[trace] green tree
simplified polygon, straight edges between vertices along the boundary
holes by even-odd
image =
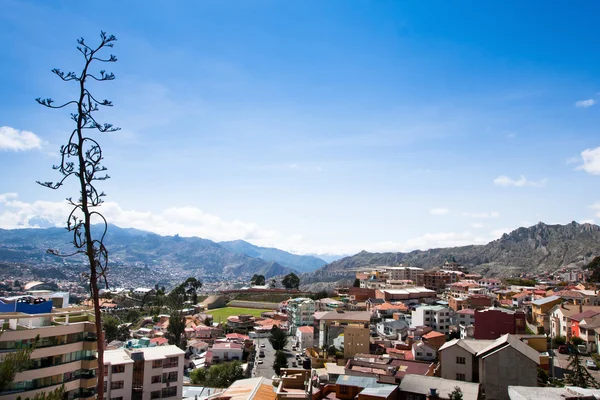
[[[12,352],[6,354],[0,364],[0,392],[5,391],[13,381],[16,374],[25,370],[30,366],[30,356],[34,349],[34,347],[26,349],[22,349]]]
[[[63,254],[54,249],[48,250],[51,254],[64,256],[75,255],[85,255],[90,272],[86,276],[89,283],[94,310],[97,339],[98,376],[103,377],[104,365],[103,357],[104,347],[102,335],[102,315],[100,307],[99,284],[103,283],[108,288],[107,277],[108,251],[104,244],[104,240],[108,227],[107,221],[97,208],[102,204],[105,193],[97,189],[97,182],[108,179],[106,168],[102,163],[104,156],[99,142],[92,137],[94,131],[101,134],[120,130],[111,124],[98,122],[96,111],[101,107],[109,107],[113,104],[107,100],[98,100],[90,93],[89,82],[104,82],[114,80],[114,74],[101,70],[97,76],[91,70],[92,64],[117,62],[117,58],[112,54],[107,58],[101,55],[103,49],[113,47],[116,37],[101,31],[99,45],[90,47],[83,38],[77,40],[77,50],[83,55],[85,62],[80,74],[53,69],[52,72],[65,82],[74,81],[78,87],[77,98],[56,106],[51,98],[36,98],[38,104],[54,109],[74,106],[75,110],[70,115],[76,126],[68,135],[68,140],[60,149],[60,163],[52,168],[61,174],[61,178],[55,182],[37,182],[43,186],[55,190],[60,188],[68,178],[75,177],[78,190],[77,197],[68,197],[67,200],[72,209],[67,217],[66,226],[68,231],[72,233],[72,242],[76,251]],[[99,399],[104,397],[103,381],[99,378],[96,392]],[[95,231],[98,235],[92,235],[92,223]]]
[[[360,279],[356,278],[354,281],[353,286],[354,287],[360,287]]]
[[[117,329],[115,338],[120,341],[125,342],[130,339],[130,331],[126,324],[120,324]]]
[[[223,363],[214,365],[207,369],[198,368],[193,370],[190,374],[190,379],[193,384],[213,387],[224,388],[228,387],[237,380],[246,378],[242,367],[242,363],[238,361]]]
[[[189,277],[184,283],[185,286],[186,300],[191,300],[193,304],[197,304],[197,298],[198,292],[201,288],[203,283],[199,280],[193,277]]]
[[[276,287],[277,284],[275,279],[271,279],[270,282],[270,284],[269,285],[271,289],[277,288]]]
[[[575,336],[574,335],[571,339],[571,343],[576,346],[577,346],[584,343],[584,340],[582,338]]]
[[[452,392],[448,393],[448,399],[451,400],[461,400],[463,399],[463,395],[462,391],[460,387],[456,386]]]
[[[567,369],[569,372],[568,376],[566,380],[569,385],[585,388],[591,387],[598,388],[598,383],[591,375],[587,369],[582,363],[579,353],[576,351],[568,357],[568,362]]]
[[[250,282],[253,286],[254,285],[260,286],[265,285],[265,279],[264,275],[254,274]]]
[[[125,317],[125,321],[128,322],[133,323],[133,324],[137,323],[140,318],[141,318],[141,315],[139,311],[135,309],[130,309],[127,313]]]
[[[120,323],[120,321],[115,317],[107,314],[103,314],[102,319],[105,335],[107,342],[112,342],[110,341],[116,340]]]
[[[176,345],[184,351],[186,347],[185,332],[185,316],[181,312],[177,310],[173,310],[170,314],[169,323],[166,336],[169,341],[169,344]]]
[[[60,387],[52,391],[50,391],[46,392],[46,391],[36,394],[31,400],[64,400],[65,396],[65,390],[64,385],[61,385]],[[29,396],[24,400],[30,400]]]
[[[585,268],[591,271],[591,274],[589,278],[589,281],[594,282],[600,282],[600,256],[596,256]]]
[[[297,275],[293,273],[288,273],[282,280],[282,285],[287,289],[298,289],[300,284],[300,280],[298,276]]]
[[[283,350],[288,342],[288,337],[285,331],[281,330],[277,325],[273,325],[270,334],[269,341],[272,346],[274,350]]]
[[[275,354],[274,361],[272,366],[274,370],[277,375],[280,375],[281,371],[282,368],[286,368],[288,367],[287,358],[286,354],[282,351],[281,350],[277,350]]]

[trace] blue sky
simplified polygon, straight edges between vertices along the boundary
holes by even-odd
[[[100,137],[111,179],[100,185],[108,194],[104,212],[113,223],[162,233],[230,240],[239,238],[300,253],[353,253],[361,250],[384,251],[484,243],[518,227],[542,222],[600,221],[600,144],[598,136],[600,89],[600,52],[597,2],[538,2],[252,1],[209,1],[85,3],[1,0],[0,5],[0,169],[0,228],[62,225],[66,209],[61,200],[75,194],[73,185],[56,192],[35,185],[35,179],[50,180],[58,177],[50,168],[71,127],[68,112],[44,109],[33,100],[40,96],[66,101],[74,96],[77,87],[60,82],[49,72],[53,67],[76,71],[82,63],[74,43],[80,35],[95,44],[101,29],[116,35],[117,64],[110,65],[118,78],[114,82],[91,85],[92,92],[113,100],[116,107],[102,111],[98,117],[121,127],[122,131]]]

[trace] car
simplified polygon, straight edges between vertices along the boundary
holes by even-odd
[[[585,362],[587,368],[590,369],[594,370],[598,370],[598,367],[594,360],[586,360],[586,364]]]
[[[295,361],[292,362],[292,367],[297,367],[297,362]]]
[[[262,351],[260,352],[259,353],[259,357],[265,357],[265,353]]]
[[[265,348],[265,344],[261,344],[260,346],[261,348]]]
[[[260,359],[256,362],[259,364],[263,364],[263,360],[260,360]]]
[[[568,346],[566,345],[562,345],[558,346],[558,352],[561,354],[568,354],[569,352]]]

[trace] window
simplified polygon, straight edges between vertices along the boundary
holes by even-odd
[[[426,353],[428,357],[432,357],[433,355],[434,354],[427,352],[429,353]]]
[[[115,381],[111,382],[111,390],[121,389],[124,388],[124,381]]]
[[[465,374],[461,373],[457,373],[456,376],[456,380],[461,381],[465,381],[466,379],[466,378]]]
[[[178,365],[179,358],[177,357],[172,357],[167,359],[166,359],[163,365],[163,368],[170,368],[177,367]]]
[[[151,399],[156,399],[161,397],[161,391],[159,390],[157,391],[152,391],[151,394]]]
[[[176,382],[178,378],[177,376],[177,372],[175,370],[174,372],[164,373],[163,373],[162,377],[162,381],[163,383],[170,382]]]
[[[162,368],[162,360],[153,360],[152,364],[152,368]]]
[[[459,364],[465,364],[466,362],[466,361],[465,357],[456,357],[456,363]]]
[[[340,393],[343,394],[348,394],[349,391],[347,386],[342,386],[341,384],[340,389]]]
[[[124,365],[115,365],[113,366],[112,367],[112,373],[122,373],[126,370],[125,369]]]
[[[123,397],[121,396],[117,397],[114,397],[110,399],[112,400],[123,400]]]
[[[172,397],[177,395],[177,386],[170,386],[172,387],[164,388],[162,390],[161,397],[163,398]]]
[[[151,383],[160,383],[161,381],[161,375],[155,375],[157,376],[152,376],[151,379]]]

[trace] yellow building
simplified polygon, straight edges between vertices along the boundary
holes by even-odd
[[[25,371],[17,373],[12,384],[0,394],[0,400],[15,400],[19,398],[32,398],[39,393],[52,391],[64,385],[67,400],[75,399],[86,400],[95,398],[97,360],[96,356],[97,344],[92,310],[84,308],[52,309],[52,301],[35,304],[13,302],[16,312],[0,312],[0,325],[2,329],[0,337],[0,360],[12,351],[30,347],[38,337],[35,349],[31,355],[32,365]],[[2,306],[8,306],[3,301]]]
[[[550,327],[550,323],[549,312],[554,306],[563,302],[562,298],[558,296],[552,296],[534,300],[532,303],[532,315],[533,323],[538,327],[538,331],[543,330],[543,332],[549,332]]]

